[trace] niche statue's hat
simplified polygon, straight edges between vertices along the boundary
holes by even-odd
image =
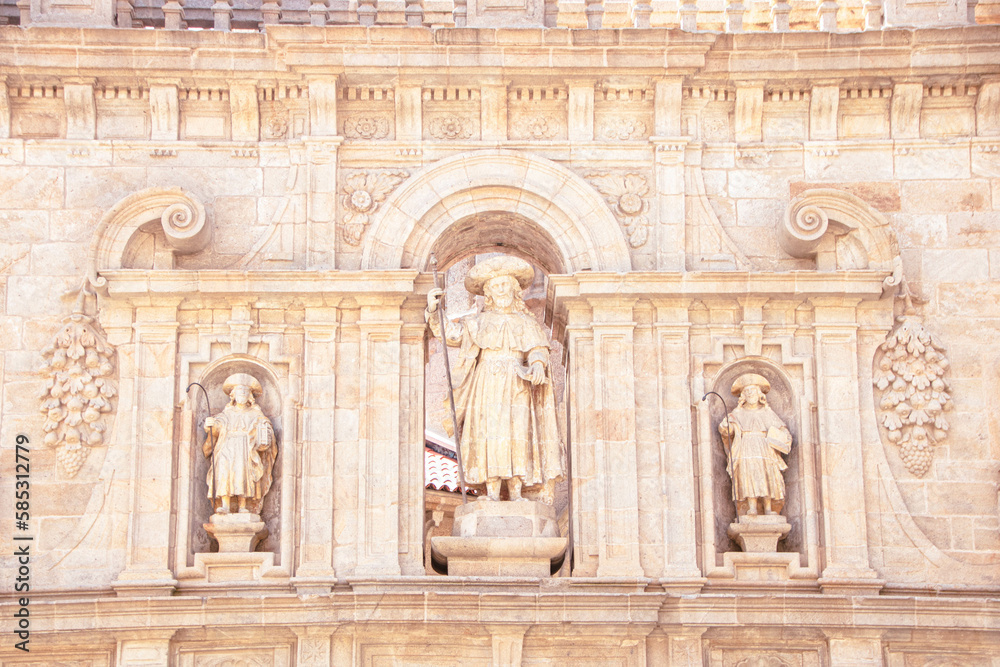
[[[528,262],[519,258],[510,256],[501,256],[486,260],[475,265],[469,272],[465,281],[466,289],[471,293],[478,295],[484,295],[484,284],[490,279],[502,276],[511,276],[515,278],[522,289],[527,289],[532,283],[534,279],[534,270]]]
[[[223,384],[223,390],[226,395],[230,395],[234,388],[241,385],[249,387],[253,396],[258,397],[262,394],[262,387],[259,381],[251,375],[246,373],[236,373],[228,377]]]
[[[768,393],[770,389],[770,384],[768,380],[759,374],[750,373],[739,376],[732,386],[731,391],[733,395],[738,396],[742,393],[743,389],[749,386],[755,385],[759,387],[764,394]]]

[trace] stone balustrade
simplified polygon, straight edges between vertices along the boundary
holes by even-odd
[[[178,30],[260,31],[269,25],[394,25],[416,27],[558,27],[578,29],[637,28],[663,28],[694,32],[855,32],[893,27],[951,27],[961,25],[1000,23],[1000,3],[969,0],[928,2],[915,7],[899,0],[771,0],[767,3],[733,0],[548,0],[522,17],[499,6],[493,12],[488,0],[480,11],[466,0],[358,0],[356,4],[345,0],[95,0],[75,7],[73,12],[30,0],[0,0],[0,25],[42,25],[88,27],[124,27]]]

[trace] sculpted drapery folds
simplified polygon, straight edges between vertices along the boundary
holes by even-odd
[[[540,500],[552,504],[555,482],[566,470],[557,426],[555,400],[549,361],[549,342],[544,330],[526,308],[521,292],[532,283],[534,271],[526,261],[511,257],[496,257],[477,264],[469,273],[465,285],[469,292],[486,297],[483,311],[454,322],[446,322],[444,336],[448,345],[460,347],[456,378],[455,402],[461,437],[461,451],[466,482],[471,485],[485,485],[490,499],[498,500],[502,481],[506,480],[510,500],[520,500],[523,486],[542,485]],[[428,294],[427,320],[434,335],[442,339],[438,318],[431,316],[437,309],[443,290],[435,289]]]
[[[207,477],[208,495],[218,513],[230,513],[234,498],[238,504],[238,512],[259,513],[261,503],[272,483],[272,468],[278,451],[272,424],[254,400],[262,394],[262,388],[258,380],[249,374],[239,373],[226,378],[223,388],[231,400],[221,413],[206,419],[204,427],[209,436],[203,447],[204,456],[211,459]]]
[[[748,374],[738,377],[732,387],[732,394],[739,397],[739,404],[719,425],[728,460],[727,471],[732,479],[732,494],[739,515],[758,515],[758,500],[762,501],[764,514],[777,514],[785,497],[785,486],[782,472],[788,468],[781,455],[790,452],[792,438],[787,426],[767,404],[766,395],[770,388],[769,380],[757,374]]]

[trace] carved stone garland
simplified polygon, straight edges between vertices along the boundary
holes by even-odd
[[[908,472],[922,478],[930,469],[933,459],[933,448],[946,437],[949,425],[942,413],[951,408],[950,386],[944,376],[949,364],[942,347],[924,326],[920,318],[911,312],[896,319],[899,323],[880,347],[881,355],[876,359],[873,380],[879,392],[879,421],[885,427],[889,441],[899,446],[900,457]]]
[[[344,213],[341,235],[344,242],[351,246],[359,246],[371,217],[385,199],[409,174],[404,171],[372,171],[357,173],[347,177],[341,191],[341,203]]]
[[[44,362],[39,370],[47,378],[44,390],[40,394],[42,412],[46,417],[43,427],[45,433],[44,444],[56,449],[57,459],[69,477],[74,477],[85,462],[90,447],[102,446],[108,425],[103,417],[113,409],[112,399],[117,392],[113,377],[115,370],[115,351],[93,323],[93,318],[83,313],[83,302],[87,292],[82,289],[74,312],[64,320],[64,324],[49,346],[42,351]]]
[[[650,224],[647,215],[650,206],[646,196],[650,190],[646,177],[635,173],[621,175],[605,173],[591,173],[586,176],[606,199],[616,217],[624,227],[629,245],[633,248],[640,248],[647,242]]]

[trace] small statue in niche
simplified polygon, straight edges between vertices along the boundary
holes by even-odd
[[[461,434],[461,453],[466,484],[485,485],[489,500],[499,500],[501,485],[505,480],[510,500],[522,500],[523,487],[542,485],[540,500],[549,506],[553,502],[555,481],[565,473],[561,441],[558,432],[554,392],[549,363],[549,342],[545,331],[528,311],[523,299],[523,291],[533,283],[534,269],[526,261],[513,257],[496,257],[477,264],[470,271],[465,282],[468,292],[486,297],[483,311],[446,324],[442,333],[438,318],[431,316],[438,308],[444,290],[435,288],[428,293],[426,319],[434,336],[445,339],[448,345],[461,347],[458,374],[462,379],[455,392],[457,419]]]
[[[238,513],[259,513],[261,504],[272,483],[272,468],[278,451],[272,425],[255,401],[263,392],[260,382],[248,373],[238,373],[227,377],[222,388],[231,400],[221,413],[206,419],[204,427],[209,436],[203,446],[203,454],[211,460],[207,477],[208,497],[212,500],[215,513],[230,514],[235,503]]]
[[[777,515],[785,497],[785,486],[782,473],[788,467],[781,455],[790,453],[792,437],[785,423],[767,404],[766,394],[771,389],[768,380],[757,374],[745,374],[736,379],[732,387],[732,394],[739,397],[738,406],[720,423],[719,429],[728,458],[727,470],[732,480],[732,497],[736,503],[739,516],[755,516],[759,514],[758,502],[762,503],[764,515]]]

